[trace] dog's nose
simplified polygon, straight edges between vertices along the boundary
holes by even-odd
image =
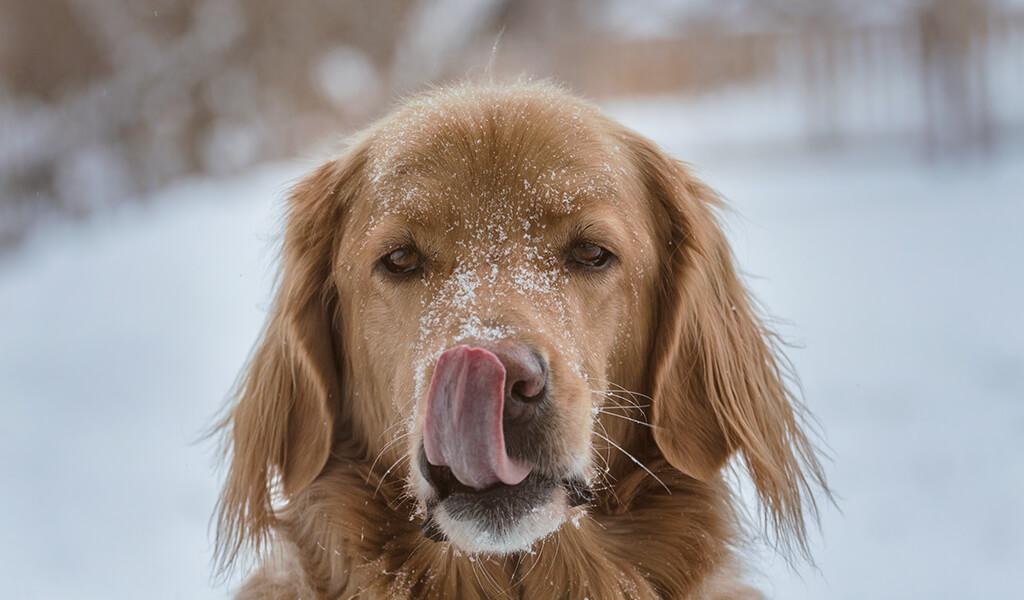
[[[512,422],[520,422],[531,418],[536,411],[536,406],[545,396],[547,388],[547,368],[542,356],[526,344],[510,340],[478,342],[476,345],[493,353],[500,361],[506,370],[504,416],[505,420]]]

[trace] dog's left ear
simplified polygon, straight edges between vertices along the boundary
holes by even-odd
[[[811,484],[818,484],[827,492],[823,471],[801,426],[802,406],[786,386],[787,365],[773,333],[765,327],[735,267],[731,252],[714,212],[720,205],[717,195],[651,142],[631,132],[623,132],[622,138],[653,206],[662,259],[648,386],[652,401],[653,438],[667,461],[679,470],[702,481],[716,476],[733,453],[739,453],[756,487],[767,517],[782,542],[794,541],[805,550],[805,512],[816,518],[816,505]]]

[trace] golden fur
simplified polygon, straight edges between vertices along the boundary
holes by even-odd
[[[239,592],[240,598],[759,598],[743,584],[735,551],[741,534],[723,470],[733,455],[748,470],[776,539],[805,550],[805,521],[816,516],[813,487],[828,491],[814,449],[801,429],[801,408],[785,384],[786,365],[739,277],[716,219],[716,195],[651,142],[604,117],[597,109],[547,84],[465,85],[432,92],[412,100],[358,137],[344,155],[323,165],[297,185],[290,195],[280,291],[225,422],[231,463],[218,509],[218,555],[224,569],[251,553],[261,564]],[[543,183],[569,208],[539,224],[552,237],[562,221],[585,218],[619,244],[621,268],[604,278],[561,281],[557,304],[497,282],[476,289],[485,325],[511,323],[551,356],[553,375],[563,381],[557,416],[558,441],[541,440],[552,456],[585,459],[596,483],[596,498],[528,552],[472,556],[421,534],[422,501],[412,464],[422,425],[417,410],[432,351],[458,339],[460,305],[440,287],[398,287],[376,280],[371,267],[387,240],[409,227],[422,236],[445,223],[481,223],[496,211],[528,216],[540,206],[535,189]],[[480,237],[470,231],[432,237],[431,257],[455,253]],[[531,234],[512,226],[488,238],[496,245],[518,243]],[[565,370],[577,358],[583,381]]]

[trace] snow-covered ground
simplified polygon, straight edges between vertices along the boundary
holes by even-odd
[[[896,148],[828,154],[773,153],[763,146],[736,154],[702,151],[690,124],[670,101],[613,106],[613,113],[695,164],[698,173],[722,192],[736,210],[727,217],[736,252],[769,311],[787,320],[781,331],[799,346],[790,352],[803,379],[806,401],[820,421],[833,457],[828,469],[842,509],[824,509],[822,532],[813,543],[819,567],[794,570],[768,553],[759,558],[762,586],[774,599],[1007,598],[1019,593],[1024,549],[1024,148],[1009,148],[997,155],[926,163]],[[219,407],[261,326],[272,283],[278,208],[283,191],[312,162],[264,167],[231,179],[183,181],[142,205],[85,224],[52,226],[0,261],[0,530],[0,574],[5,596],[16,598],[221,598],[227,591],[210,585],[208,520],[217,491],[213,446],[197,441]]]

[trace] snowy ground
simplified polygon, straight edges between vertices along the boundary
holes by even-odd
[[[671,102],[615,106],[612,112],[690,162],[733,203],[729,229],[742,264],[771,312],[787,320],[783,333],[800,347],[791,352],[802,376],[808,404],[820,419],[833,455],[829,470],[843,512],[827,507],[815,546],[819,568],[794,571],[768,555],[762,557],[763,587],[774,599],[1003,598],[1019,593],[1020,566],[1024,563],[1024,239],[1024,148],[1009,149],[994,157],[925,163],[897,149],[821,154],[704,151]],[[232,179],[188,181],[156,195],[149,204],[86,224],[50,227],[15,254],[0,258],[0,504],[0,581],[11,598],[221,598],[227,593],[210,585],[208,519],[218,490],[211,445],[194,443],[219,407],[262,322],[272,281],[277,205],[287,184],[311,164],[265,167]]]

